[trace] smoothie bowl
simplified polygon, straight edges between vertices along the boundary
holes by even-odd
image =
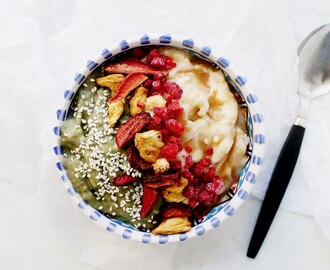
[[[117,48],[105,49],[97,60],[89,60],[83,73],[77,73],[72,84],[64,93],[65,105],[56,112],[60,124],[54,128],[57,141],[54,151],[58,158],[57,166],[66,189],[82,211],[108,231],[117,233],[126,239],[131,239],[147,243],[162,243],[183,241],[217,227],[237,210],[246,199],[259,171],[262,162],[265,140],[263,133],[263,116],[259,111],[257,97],[246,89],[247,81],[243,76],[235,74],[231,62],[225,58],[213,55],[209,46],[197,46],[192,39],[176,39],[169,35],[150,37],[146,35],[135,41],[122,40]]]

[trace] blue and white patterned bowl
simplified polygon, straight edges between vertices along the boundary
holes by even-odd
[[[247,108],[247,128],[251,139],[250,150],[251,158],[242,171],[238,182],[235,188],[236,192],[232,194],[232,198],[211,210],[207,217],[205,217],[203,222],[192,228],[189,232],[172,235],[155,235],[138,230],[130,225],[115,219],[108,218],[86,203],[75,190],[62,165],[60,159],[63,152],[60,146],[55,146],[54,151],[57,156],[57,161],[56,166],[60,172],[62,181],[67,191],[78,206],[85,214],[107,231],[115,233],[121,236],[125,239],[130,239],[146,243],[155,243],[164,244],[170,242],[184,241],[195,236],[200,236],[212,229],[219,227],[224,220],[233,215],[247,198],[255,182],[263,161],[265,138],[263,130],[263,114],[260,112],[256,95],[248,89],[248,83],[245,77],[236,73],[234,66],[228,59],[220,55],[214,54],[209,46],[200,46],[191,38],[183,39],[167,34],[159,36],[151,36],[145,35],[138,39],[128,40],[122,40],[119,45],[115,46],[110,49],[104,49],[98,57],[89,61],[82,71],[74,76],[72,83],[64,92],[64,96],[65,102],[61,109],[57,110],[56,114],[59,124],[54,128],[54,132],[57,137],[60,136],[61,123],[65,120],[71,103],[76,92],[89,74],[98,66],[120,53],[129,49],[143,46],[156,45],[166,45],[189,50],[211,61],[222,69],[228,80],[236,91],[242,98],[241,107]]]

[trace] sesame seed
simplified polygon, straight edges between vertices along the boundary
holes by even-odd
[[[87,87],[87,84],[85,83],[82,84],[84,85],[82,86]]]

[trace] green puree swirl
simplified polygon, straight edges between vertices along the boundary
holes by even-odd
[[[126,157],[126,151],[119,150],[115,142],[115,136],[116,130],[109,127],[108,122],[109,118],[107,101],[112,92],[109,89],[98,87],[95,82],[96,78],[103,76],[101,68],[98,68],[88,77],[78,90],[69,110],[68,116],[61,126],[61,135],[59,139],[59,144],[63,149],[62,163],[67,172],[68,176],[77,192],[79,193],[83,200],[96,209],[108,216],[128,223],[143,231],[149,231],[154,228],[157,222],[157,216],[162,203],[160,199],[148,216],[144,218],[140,218],[139,214],[141,207],[142,197],[143,191],[141,183],[137,182],[131,184],[127,186],[118,187],[112,186],[112,179],[117,175],[124,173],[129,173],[136,176],[140,173],[130,167]],[[126,102],[125,112],[119,121],[120,123],[128,119],[130,115],[128,107]]]

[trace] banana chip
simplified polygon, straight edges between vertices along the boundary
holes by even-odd
[[[187,217],[174,217],[176,218],[171,218],[167,219],[160,223],[158,227],[151,231],[152,234],[158,234],[167,235],[180,233],[189,231],[191,228],[191,224]]]

